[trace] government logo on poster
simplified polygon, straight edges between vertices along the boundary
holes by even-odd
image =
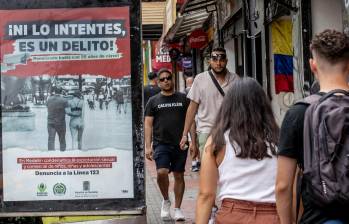
[[[48,194],[46,190],[47,190],[47,188],[46,184],[42,183],[40,183],[39,185],[38,183],[37,190],[37,196],[48,196]]]
[[[60,196],[65,195],[66,191],[66,186],[62,183],[56,183],[53,187],[53,191],[54,195]]]

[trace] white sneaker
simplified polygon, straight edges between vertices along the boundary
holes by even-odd
[[[211,211],[211,214],[208,224],[215,224],[215,219],[216,213],[218,209],[216,206],[214,206]]]
[[[180,208],[175,208],[174,220],[177,221],[185,221],[185,217]]]
[[[171,220],[170,211],[171,204],[170,200],[164,200],[162,201],[161,214],[161,219],[165,221],[167,221]]]

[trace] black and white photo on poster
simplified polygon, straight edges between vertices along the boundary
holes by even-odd
[[[1,94],[3,133],[2,131],[4,165],[8,172],[4,172],[4,200],[51,200],[58,196],[60,199],[99,198],[119,198],[132,196],[132,176],[122,175],[122,170],[127,169],[132,172],[132,136],[132,131],[130,75],[115,79],[102,76],[85,75],[77,76],[70,75],[56,76],[41,75],[24,78],[9,76],[1,76],[2,86]],[[63,195],[38,193],[39,186],[44,185],[53,188],[58,184],[62,184],[68,189]],[[108,177],[120,178],[124,180],[125,186],[114,186],[119,192],[102,187],[102,179]],[[96,188],[93,194],[80,194],[81,182],[85,181],[87,174],[88,182]],[[13,174],[26,180],[16,188],[10,187],[15,182],[10,178]],[[27,183],[32,183],[34,187],[28,188]],[[24,194],[14,194],[20,190]],[[68,179],[74,177],[74,182]]]

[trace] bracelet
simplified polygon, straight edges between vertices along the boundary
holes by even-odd
[[[186,137],[187,139],[187,135],[183,135],[182,137]]]

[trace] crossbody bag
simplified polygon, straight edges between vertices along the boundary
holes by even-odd
[[[220,93],[224,98],[225,94],[222,88],[219,84],[217,80],[214,76],[212,72],[211,71],[210,69],[208,72],[214,84]]]

